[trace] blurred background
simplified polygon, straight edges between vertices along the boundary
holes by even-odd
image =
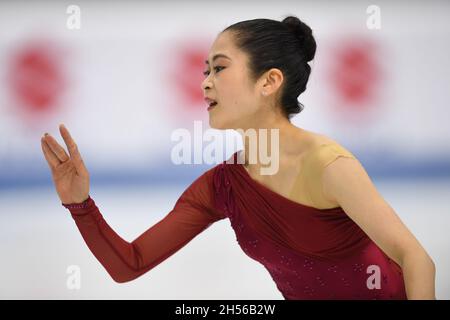
[[[176,143],[170,137],[175,130],[185,128],[194,136],[194,121],[200,121],[204,130],[209,128],[207,111],[200,86],[209,49],[217,34],[228,26],[239,21],[258,18],[281,20],[288,15],[296,15],[313,29],[318,46],[307,91],[298,98],[306,108],[291,121],[302,128],[325,134],[338,141],[358,157],[381,193],[434,259],[437,267],[436,292],[438,299],[450,299],[450,243],[448,234],[450,199],[450,130],[449,121],[450,81],[449,2],[443,1],[343,1],[339,2],[317,1],[222,1],[167,1],[155,2],[133,1],[1,1],[0,9],[0,299],[283,299],[265,268],[245,255],[240,248],[228,219],[219,221],[200,234],[179,251],[135,281],[123,284],[115,283],[87,248],[68,210],[62,207],[53,186],[49,169],[41,151],[40,138],[47,131],[63,143],[57,125],[64,122],[76,141],[91,175],[91,193],[106,220],[124,239],[131,241],[166,215],[187,186],[203,172],[216,164],[175,165],[171,160],[171,151]],[[68,282],[76,269],[81,285],[74,288]],[[221,161],[226,159],[236,150],[226,150]],[[218,132],[233,137],[236,132]]]

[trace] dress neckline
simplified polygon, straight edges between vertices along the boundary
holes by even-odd
[[[306,205],[292,200],[272,190],[258,181],[251,177],[249,173],[245,168],[243,164],[237,162],[238,154],[241,150],[236,152],[233,156],[236,164],[240,170],[244,172],[244,176],[253,184],[268,193],[276,197],[282,201],[286,202],[295,207],[296,206],[301,208],[305,208],[309,210],[312,210],[326,212],[337,210],[342,208],[340,206],[332,208],[326,208],[322,209]],[[326,143],[318,146],[309,151],[310,152],[317,149],[322,146],[332,144],[330,143]]]

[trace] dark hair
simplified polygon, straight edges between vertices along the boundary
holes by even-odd
[[[308,62],[313,59],[316,51],[316,43],[310,27],[294,16],[288,16],[281,21],[267,19],[257,19],[242,21],[234,24],[226,28],[222,32],[228,31],[232,32],[235,45],[249,56],[249,68],[251,78],[256,81],[263,73],[273,68],[278,68],[283,72],[284,80],[280,94],[281,100],[279,102],[282,107],[283,114],[289,119],[294,115],[301,112],[304,107],[297,99],[300,94],[305,91],[311,70]]]

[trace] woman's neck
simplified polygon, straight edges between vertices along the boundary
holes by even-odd
[[[261,125],[252,128],[248,127],[244,130],[239,130],[242,138],[244,148],[243,153],[243,158],[244,166],[248,169],[257,170],[274,163],[278,166],[281,158],[285,159],[289,157],[298,157],[301,147],[300,141],[305,130],[295,126],[288,120],[285,119],[283,120],[275,121]]]

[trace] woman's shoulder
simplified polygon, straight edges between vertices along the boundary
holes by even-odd
[[[323,168],[328,165],[339,157],[356,158],[356,156],[345,146],[341,143],[323,134],[316,133],[314,132],[310,132],[310,139],[309,146],[306,152],[304,159],[305,164]]]
[[[320,209],[326,209],[338,207],[338,204],[325,198],[322,192],[322,177],[325,167],[341,156],[342,157],[356,158],[347,148],[337,141],[325,135],[316,133],[310,133],[308,140],[308,146],[302,159],[301,179],[298,178],[296,190],[303,190],[303,193],[307,193],[310,206]],[[301,195],[297,195],[297,197],[301,197]]]

